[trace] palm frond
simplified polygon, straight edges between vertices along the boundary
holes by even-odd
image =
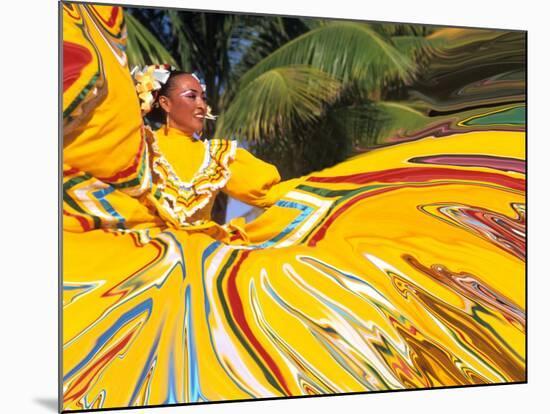
[[[221,136],[237,135],[250,140],[268,139],[278,137],[283,139],[295,126],[315,122],[323,113],[324,107],[335,100],[341,91],[341,83],[329,75],[317,69],[302,65],[289,66],[274,68],[265,72],[247,84],[244,88],[240,89],[229,107],[218,120],[217,125],[216,135]]]
[[[341,105],[334,105],[328,108],[324,117],[309,130],[307,150],[303,156],[307,163],[306,170],[300,172],[304,174],[322,168],[330,167],[346,159],[352,154],[353,146],[359,142],[366,142],[377,133],[373,129],[377,128],[379,124],[373,121],[372,103],[367,102],[363,104]]]
[[[183,34],[185,26],[178,13],[176,10],[168,10],[167,12],[171,25],[171,29],[173,37],[178,40],[174,43],[174,48],[179,58],[179,65],[182,71],[192,72],[195,68],[192,65],[192,44],[188,42]]]
[[[414,59],[418,59],[419,57],[426,58],[433,57],[437,50],[444,46],[445,42],[442,38],[428,38],[417,36],[393,36],[391,39],[392,44],[402,53],[407,56]]]
[[[404,80],[409,79],[414,71],[414,62],[408,57],[404,55],[385,38],[374,30],[368,24],[353,22],[339,21],[320,26],[290,41],[268,56],[242,76],[240,85],[245,86],[263,73],[274,68],[296,64],[310,65],[329,74],[345,83],[349,81],[361,82],[367,89],[378,88],[388,79],[397,78]]]
[[[172,65],[176,65],[176,61],[168,51],[148,29],[143,25],[131,14],[127,13],[125,16],[127,27],[127,36],[128,36],[126,53],[128,58],[129,66],[140,65],[158,64],[167,63]]]
[[[382,127],[382,120],[378,115],[376,108],[376,104],[372,102],[364,102],[364,103],[332,108],[328,113],[327,120],[331,123],[338,125],[339,131],[341,135],[341,140],[349,142],[348,146],[369,142],[374,144],[379,134]]]
[[[346,159],[353,154],[355,146],[369,142],[375,146],[381,125],[378,111],[374,110],[374,103],[368,102],[361,104],[349,104],[347,98],[339,98],[337,102],[327,107],[325,113],[317,120],[306,125],[296,126],[289,133],[288,140],[274,140],[267,145],[259,143],[254,143],[254,149],[257,154],[277,166],[282,176],[286,178],[300,176],[332,166]]]
[[[375,128],[367,129],[368,134],[358,137],[356,144],[369,147],[383,142],[394,135],[399,133],[403,134],[418,130],[427,126],[433,119],[413,107],[409,103],[399,102],[376,102],[369,110],[369,117],[368,122]]]
[[[241,29],[239,41],[241,48],[241,56],[238,63],[233,69],[233,79],[239,79],[243,74],[260,61],[289,41],[306,32],[310,29],[307,24],[308,19],[293,18],[276,16],[272,17],[259,19],[253,19],[249,18],[250,21],[244,21],[250,25]]]

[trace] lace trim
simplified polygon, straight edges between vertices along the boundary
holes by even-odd
[[[157,188],[161,193],[161,204],[165,211],[182,226],[194,225],[197,223],[190,223],[188,219],[209,204],[215,192],[226,185],[231,175],[228,165],[235,157],[237,146],[237,142],[233,140],[228,141],[229,147],[220,157],[215,155],[215,150],[226,141],[217,139],[204,141],[205,157],[201,166],[189,182],[185,182],[178,177],[173,167],[161,153],[156,136],[150,129],[148,135],[151,146],[152,160],[152,171],[158,177]],[[165,191],[167,182],[177,189],[177,196],[175,197]],[[187,207],[178,202],[179,197],[191,200],[192,207]],[[221,176],[213,182],[208,170],[211,169]],[[203,196],[200,201],[193,203],[192,197]],[[166,171],[168,176],[159,168],[162,166]],[[204,180],[204,182],[197,185],[198,180]]]

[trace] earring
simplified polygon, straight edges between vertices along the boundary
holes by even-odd
[[[170,114],[166,113],[166,121],[164,127],[164,134],[167,135],[169,130],[169,115]]]

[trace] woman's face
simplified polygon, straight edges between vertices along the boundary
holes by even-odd
[[[159,102],[163,109],[167,112],[169,120],[169,126],[176,128],[192,137],[195,132],[200,133],[204,125],[204,118],[207,112],[207,106],[205,94],[202,89],[201,85],[197,79],[190,75],[178,75],[174,80],[173,86],[167,96],[163,96],[159,97]]]

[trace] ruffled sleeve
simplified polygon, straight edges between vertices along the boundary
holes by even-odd
[[[229,181],[223,191],[232,197],[251,205],[259,207],[268,207],[272,205],[289,191],[297,185],[300,179],[293,179],[281,182],[280,174],[275,166],[259,159],[243,148],[237,148],[236,154],[234,160],[228,165],[231,173]]]
[[[145,148],[142,132],[143,121],[141,117],[140,105],[128,67],[125,53],[126,29],[122,7],[85,4],[75,4],[63,2],[63,159],[64,163],[94,176],[102,181],[125,189],[142,187],[144,175]]]

